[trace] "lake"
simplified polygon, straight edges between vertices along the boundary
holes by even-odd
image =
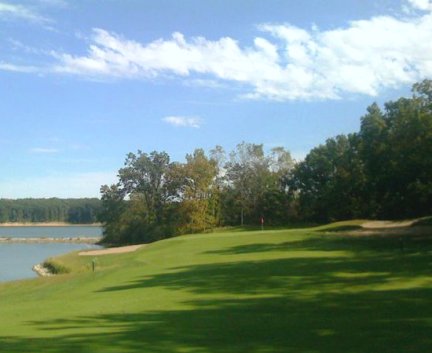
[[[41,237],[58,238],[83,237],[98,237],[102,235],[102,228],[97,226],[25,226],[0,226],[0,237],[25,238]]]
[[[97,246],[88,244],[64,243],[24,243],[0,243],[0,282],[37,277],[36,273],[32,271],[32,266],[39,263],[43,262],[46,258],[78,250],[98,247]],[[5,227],[0,226],[0,237],[23,238],[55,238],[98,237],[102,235],[102,231],[101,227],[89,226],[58,226],[53,227],[41,226],[34,227],[28,226],[22,226]]]

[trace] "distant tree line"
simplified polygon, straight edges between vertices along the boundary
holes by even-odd
[[[98,222],[98,215],[101,208],[101,200],[94,198],[72,199],[61,199],[57,198],[37,199],[27,198],[29,199],[0,199],[0,223],[11,222],[63,222],[75,224],[88,224]]]
[[[393,219],[428,215],[432,213],[432,81],[426,80],[413,86],[413,96],[386,103],[382,111],[377,104],[372,104],[361,119],[360,132],[328,139],[326,143],[315,148],[299,164],[293,161],[289,152],[282,147],[274,148],[266,154],[262,144],[242,143],[228,154],[219,145],[207,154],[201,149],[196,149],[193,153],[186,155],[185,162],[171,162],[168,153],[154,151],[150,153],[139,152],[128,154],[123,168],[118,171],[118,184],[101,186],[102,208],[100,218],[104,226],[104,239],[108,244],[148,242],[180,234],[204,231],[220,226],[237,225],[259,225],[261,218],[268,225],[279,225],[301,221],[322,222],[355,218],[389,218]]]

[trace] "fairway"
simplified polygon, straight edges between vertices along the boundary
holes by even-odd
[[[303,353],[428,352],[432,350],[432,245],[429,227],[414,232],[415,227],[406,227],[396,235],[379,229],[372,235],[356,236],[347,231],[360,227],[353,222],[318,228],[259,231],[237,230],[177,237],[151,244],[130,253],[98,256],[79,256],[75,253],[59,257],[55,261],[69,268],[70,274],[4,284],[0,285],[0,351],[11,353],[36,352],[52,353],[137,352],[214,352],[218,353],[289,352]],[[92,273],[92,262],[96,258],[96,271]]]

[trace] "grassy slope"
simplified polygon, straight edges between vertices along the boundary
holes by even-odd
[[[72,274],[42,279],[10,283],[0,286],[0,352],[93,352],[214,352],[218,353],[267,352],[321,352],[325,353],[384,352],[427,352],[432,350],[432,251],[432,244],[428,241],[406,243],[402,254],[396,238],[349,238],[328,232],[314,229],[243,232],[234,232],[180,237],[152,244],[132,254],[99,256],[96,274],[90,271],[91,259],[70,254],[57,260],[72,268]]]

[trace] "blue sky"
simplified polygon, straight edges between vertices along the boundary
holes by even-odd
[[[432,76],[432,2],[428,0],[307,0],[303,1],[275,0],[258,1],[250,0],[75,0],[0,0],[0,198],[40,197],[99,197],[99,185],[112,183],[128,152],[162,150],[168,152],[173,160],[181,160],[195,148],[210,149],[219,144],[229,151],[242,141],[264,144],[267,149],[277,146],[286,147],[298,161],[312,148],[333,136],[357,131],[366,107],[376,100],[379,104],[409,94],[412,83]]]

